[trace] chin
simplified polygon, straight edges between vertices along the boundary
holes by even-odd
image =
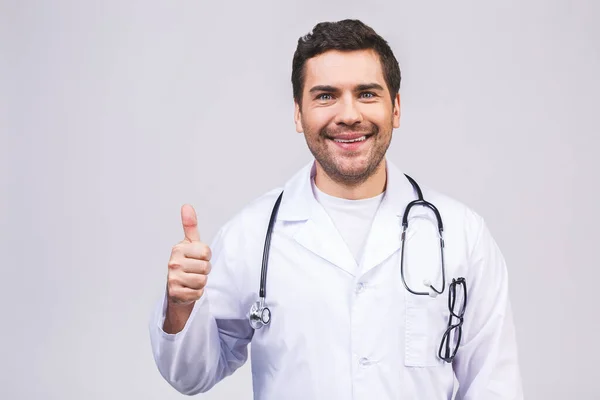
[[[351,176],[357,176],[362,175],[367,172],[368,168],[368,165],[364,165],[360,164],[362,165],[338,165],[338,170],[341,174]]]
[[[334,173],[337,177],[339,179],[350,182],[358,181],[362,181],[366,179],[370,175],[374,172],[369,167],[369,163],[355,163],[351,164],[346,162],[336,164],[335,173]]]
[[[348,157],[343,159],[336,162],[336,167],[341,171],[347,172],[349,174],[361,174],[367,171],[371,164],[370,160],[366,158],[362,157]]]

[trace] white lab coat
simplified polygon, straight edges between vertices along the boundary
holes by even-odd
[[[167,334],[162,330],[166,296],[161,299],[150,321],[150,334],[153,354],[160,373],[178,391],[188,394],[205,392],[246,362],[250,342],[254,397],[259,400],[404,399],[452,399],[455,373],[459,384],[457,398],[467,400],[523,399],[513,323],[508,294],[508,278],[504,259],[481,217],[461,203],[421,185],[424,197],[438,208],[444,222],[446,289],[438,298],[411,295],[404,287],[400,278],[401,218],[406,205],[416,197],[410,183],[394,165],[387,160],[388,185],[364,251],[362,261],[358,264],[326,213],[313,196],[310,177],[314,170],[314,161],[304,167],[281,188],[273,190],[249,204],[221,228],[212,244],[212,268],[204,296],[197,302],[184,329],[176,334]],[[434,214],[423,206],[412,210],[405,251],[405,277],[412,290],[425,291],[423,280],[428,279],[438,288],[441,283],[439,240],[436,235]],[[461,346],[454,362],[450,365],[437,357],[438,348],[448,322],[448,284],[456,277],[466,277],[468,296]],[[253,332],[248,321],[248,312],[258,296],[264,240],[270,214],[275,201],[283,188],[284,194],[272,236],[267,283],[267,303],[272,313],[272,324]]]

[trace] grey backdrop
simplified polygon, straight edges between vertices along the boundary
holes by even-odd
[[[284,181],[310,158],[302,136],[294,132],[290,72],[296,40],[319,21],[359,17],[387,38],[400,61],[403,76],[401,128],[396,131],[388,157],[420,181],[465,202],[485,217],[508,262],[526,397],[530,399],[600,399],[598,380],[598,316],[599,143],[600,2],[584,1],[342,1],[17,1],[0,2],[1,260],[0,399],[182,399],[159,375],[151,355],[146,324],[155,300],[162,294],[171,246],[182,238],[179,210],[184,201],[196,206],[203,240],[210,241],[220,225],[252,199]],[[251,378],[249,363],[203,399],[251,399]]]

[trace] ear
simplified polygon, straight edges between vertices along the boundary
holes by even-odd
[[[295,101],[294,103],[295,105],[294,118],[296,130],[299,133],[303,133],[303,128],[301,120],[301,113],[299,104]]]
[[[395,128],[399,128],[400,124],[400,114],[401,116],[400,107],[400,96],[399,92],[396,96],[394,103],[393,114],[393,127]]]

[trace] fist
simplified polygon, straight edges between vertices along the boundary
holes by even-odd
[[[184,239],[173,247],[168,264],[168,272],[167,287],[168,301],[174,304],[183,305],[190,304],[201,298],[203,294],[211,268],[210,260],[211,258],[211,251],[208,245],[202,242],[198,231],[196,214],[192,206],[188,205],[184,205],[181,209],[181,216],[184,233]]]

